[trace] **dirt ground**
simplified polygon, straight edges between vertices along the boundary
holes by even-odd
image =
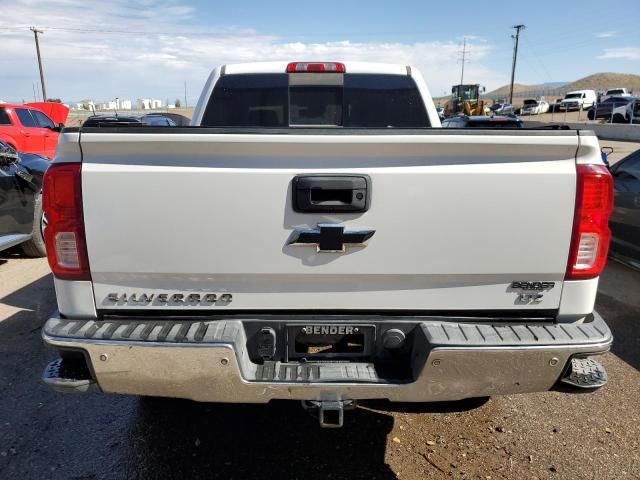
[[[101,395],[64,395],[49,390],[39,379],[42,369],[56,354],[43,346],[39,330],[55,307],[53,283],[45,260],[26,259],[14,252],[0,252],[0,461],[0,479],[183,479],[187,478],[382,479],[466,478],[471,479],[623,479],[640,477],[640,273],[612,261],[601,279],[597,307],[617,337],[612,352],[601,358],[610,376],[609,384],[591,395],[554,392],[428,405],[410,405],[369,402],[347,415],[344,429],[324,430],[295,402],[278,402],[263,406],[237,406]]]

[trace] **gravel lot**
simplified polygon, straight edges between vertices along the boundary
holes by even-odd
[[[26,479],[273,478],[342,478],[383,479],[464,478],[495,479],[508,478],[607,479],[640,478],[640,296],[640,273],[611,262],[602,278],[597,307],[617,336],[613,352],[603,357],[611,382],[596,393],[577,395],[555,392],[518,396],[495,397],[489,400],[413,406],[370,402],[348,415],[342,430],[324,430],[294,402],[281,402],[263,406],[236,406],[100,395],[63,395],[50,391],[38,380],[44,365],[56,356],[40,341],[40,328],[55,305],[53,283],[45,260],[24,259],[17,254],[0,251],[0,479]]]

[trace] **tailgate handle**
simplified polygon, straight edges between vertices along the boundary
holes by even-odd
[[[293,207],[295,211],[304,213],[309,212],[364,212],[368,210],[370,193],[370,178],[365,175],[335,175],[319,174],[317,175],[301,175],[294,177],[292,185],[293,199]]]

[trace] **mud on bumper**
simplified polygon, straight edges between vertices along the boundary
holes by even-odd
[[[45,371],[44,379],[52,388],[63,391],[88,391],[95,389],[110,393],[186,398],[199,401],[241,403],[266,403],[273,399],[310,400],[330,401],[335,400],[383,399],[404,402],[448,401],[476,397],[550,390],[566,372],[572,358],[606,353],[612,342],[612,335],[604,320],[595,312],[579,324],[476,323],[460,320],[415,320],[414,325],[415,340],[409,356],[410,378],[399,380],[380,372],[374,361],[253,362],[247,349],[247,334],[242,320],[151,320],[140,318],[95,321],[62,319],[56,316],[48,320],[43,329],[43,338],[48,345],[83,358],[83,378],[75,378],[67,372],[79,370],[64,367],[64,361],[52,362]]]

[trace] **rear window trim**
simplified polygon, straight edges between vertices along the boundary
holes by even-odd
[[[283,120],[286,124],[271,126],[251,126],[241,125],[237,126],[227,125],[212,125],[206,124],[201,126],[208,128],[226,128],[235,129],[239,128],[282,129],[293,129],[308,128],[319,129],[323,128],[338,129],[347,129],[374,128],[399,130],[422,129],[432,128],[431,120],[428,109],[419,86],[407,69],[407,73],[350,73],[340,74],[340,78],[344,81],[343,86],[347,88],[348,77],[371,77],[375,76],[405,78],[409,80],[419,103],[417,107],[420,111],[421,120],[418,124],[424,122],[424,126],[388,126],[384,127],[372,126],[349,126],[343,124],[354,121],[350,118],[347,122],[346,107],[347,95],[342,95],[342,124],[331,123],[321,124],[292,123],[291,108],[291,88],[301,85],[291,85],[289,80],[291,75],[305,75],[303,74],[293,74],[277,72],[237,73],[227,74],[222,72],[211,90],[202,116],[201,123],[212,123],[213,115],[208,119],[208,111],[215,97],[216,89],[225,78],[245,76],[264,75],[279,77],[285,76],[287,80],[287,102],[282,113]]]

